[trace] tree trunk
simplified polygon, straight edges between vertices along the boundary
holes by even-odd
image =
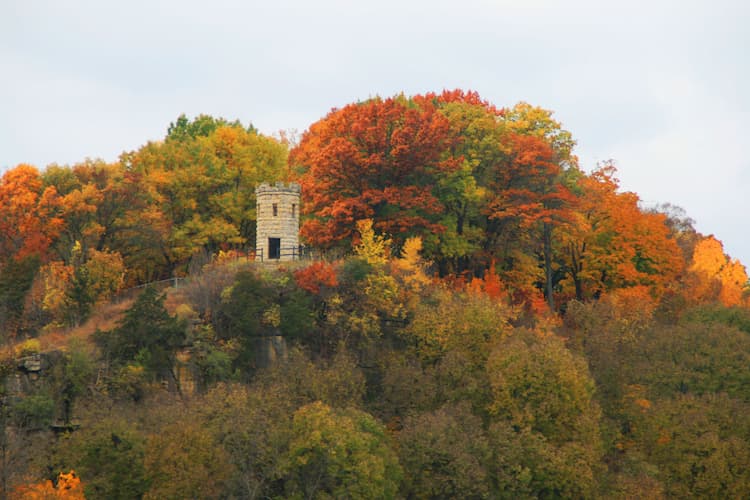
[[[552,234],[552,225],[545,222],[543,225],[543,243],[544,263],[544,267],[546,283],[546,292],[547,300],[550,310],[554,311],[553,285],[552,266],[552,246],[551,242]]]

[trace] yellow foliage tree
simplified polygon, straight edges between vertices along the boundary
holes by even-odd
[[[357,226],[360,236],[360,241],[354,248],[356,254],[372,266],[384,265],[387,261],[391,242],[390,239],[384,236],[375,234],[372,219],[365,219],[357,221]]]
[[[739,305],[743,303],[748,280],[745,268],[739,261],[730,259],[724,252],[722,243],[712,235],[703,239],[696,244],[688,278],[688,283],[690,296],[696,300],[701,301],[717,300],[727,306]]]
[[[393,261],[393,265],[394,269],[407,289],[415,292],[419,292],[429,285],[431,281],[425,270],[426,264],[421,256],[422,247],[422,239],[419,237],[411,237],[406,240],[402,249],[402,257]]]
[[[120,254],[116,252],[100,251],[91,248],[88,253],[88,258],[84,266],[88,275],[92,294],[96,301],[108,300],[123,287],[125,274],[125,264]]]

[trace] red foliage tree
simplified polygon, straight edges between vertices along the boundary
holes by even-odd
[[[531,135],[522,135],[510,133],[508,143],[511,151],[507,159],[494,172],[494,177],[490,185],[492,193],[486,208],[490,220],[509,221],[515,229],[533,234],[531,241],[541,242],[541,254],[544,260],[545,292],[550,308],[554,307],[553,296],[552,241],[555,228],[570,222],[573,217],[571,209],[575,202],[574,196],[563,182],[563,171],[558,162],[557,154],[549,143],[543,138]]]
[[[294,272],[294,277],[299,287],[313,294],[319,294],[322,287],[334,287],[338,285],[336,270],[334,266],[328,263],[322,262],[316,262],[304,268]]]
[[[376,229],[400,239],[426,231],[437,232],[443,229],[436,221],[442,206],[433,191],[438,174],[456,167],[456,162],[444,155],[451,142],[449,122],[436,109],[430,100],[410,99],[400,96],[386,99],[377,98],[333,110],[323,119],[312,125],[299,144],[291,153],[291,164],[302,171],[299,180],[302,186],[305,213],[313,216],[302,225],[301,233],[308,242],[318,246],[349,245],[357,220],[372,218]]]

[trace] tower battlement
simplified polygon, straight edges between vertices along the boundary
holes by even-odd
[[[280,181],[273,184],[266,183],[262,183],[255,188],[256,196],[263,194],[271,194],[284,192],[295,193],[298,195],[301,193],[301,188],[299,184],[294,182],[286,183]]]

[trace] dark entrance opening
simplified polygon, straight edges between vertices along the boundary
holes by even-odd
[[[269,238],[268,243],[268,259],[280,259],[280,238]]]

